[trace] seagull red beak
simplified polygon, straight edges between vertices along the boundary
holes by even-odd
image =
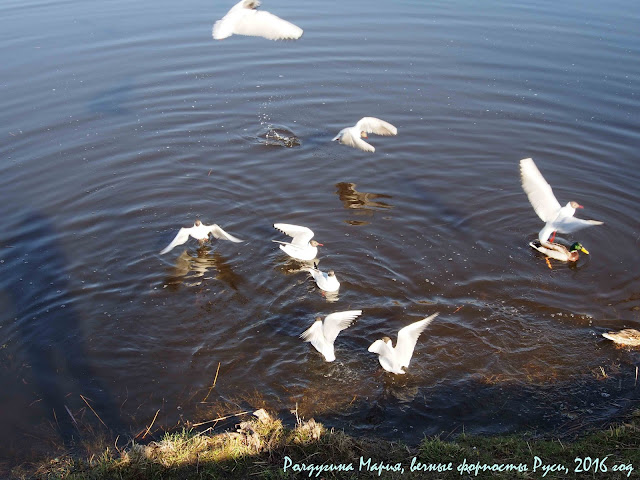
[[[577,208],[583,208],[581,209],[585,208],[581,205],[578,205]]]
[[[324,246],[324,244],[320,243],[318,243],[318,246]]]

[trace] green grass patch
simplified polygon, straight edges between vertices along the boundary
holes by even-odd
[[[101,452],[84,458],[59,458],[37,466],[15,468],[11,473],[14,478],[28,479],[103,480],[119,479],[123,480],[154,479],[171,480],[200,479],[244,479],[251,478],[269,480],[307,478],[338,479],[412,479],[423,478],[446,479],[492,478],[503,479],[609,479],[640,478],[640,421],[636,416],[627,423],[589,434],[571,442],[563,442],[557,439],[536,439],[521,435],[497,436],[471,436],[463,434],[454,439],[425,438],[414,449],[402,444],[377,439],[352,437],[340,431],[328,430],[314,421],[299,421],[294,428],[286,428],[280,420],[265,415],[238,424],[238,430],[215,434],[187,429],[166,434],[161,440],[146,444],[130,443],[125,449],[103,448]]]

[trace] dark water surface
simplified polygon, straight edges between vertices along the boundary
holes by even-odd
[[[292,420],[290,409],[345,430],[413,441],[439,432],[572,432],[584,425],[616,419],[638,403],[637,352],[616,348],[600,334],[613,328],[640,328],[640,227],[638,220],[640,169],[640,3],[631,1],[505,2],[492,1],[306,2],[266,0],[262,7],[299,25],[306,31],[298,42],[277,42],[238,36],[214,43],[210,27],[234,2],[4,1],[1,6],[0,162],[0,312],[1,451],[9,463],[36,457],[75,435],[75,424],[98,423],[86,403],[118,434],[135,435],[154,421],[154,429],[265,406]],[[573,199],[586,206],[578,215],[606,222],[575,235],[592,254],[572,266],[547,262],[527,246],[542,226],[520,186],[518,161],[532,156],[562,204]],[[274,221],[307,225],[321,243],[320,268],[334,269],[342,285],[337,299],[327,299],[270,240],[284,238],[271,227]],[[387,375],[367,348],[372,341],[436,311],[442,313],[420,339],[407,376]],[[364,314],[336,340],[337,361],[330,364],[297,336],[319,315],[360,308]],[[335,133],[364,116],[378,116],[398,126],[398,137],[371,137],[376,153],[369,154],[330,142]],[[216,242],[201,249],[193,241],[159,257],[180,226],[190,226],[196,217],[221,226],[247,243]]]

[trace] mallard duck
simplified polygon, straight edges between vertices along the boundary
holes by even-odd
[[[589,252],[578,242],[573,243],[569,248],[559,243],[547,243],[543,245],[538,242],[530,242],[530,246],[540,252],[551,258],[562,261],[569,262],[576,262],[579,258],[579,251],[589,255]]]
[[[399,330],[396,346],[393,347],[391,338],[387,337],[377,340],[368,348],[368,351],[379,355],[379,361],[381,365],[385,370],[395,374],[403,374],[407,373],[402,369],[408,367],[416,344],[419,336],[424,330],[438,315],[438,312],[424,319],[413,323]]]
[[[279,248],[293,258],[300,260],[307,261],[315,259],[318,251],[317,247],[324,245],[314,240],[311,240],[314,235],[313,231],[307,227],[281,223],[277,223],[272,226],[287,235],[293,237],[290,243],[274,240],[272,241],[280,244]]]
[[[578,230],[591,225],[600,225],[604,222],[593,220],[585,220],[574,217],[575,210],[584,207],[573,200],[562,207],[554,195],[551,187],[546,181],[531,158],[527,158],[520,161],[521,182],[531,204],[538,215],[545,225],[539,232],[539,241],[543,244],[547,244],[550,236],[550,242],[554,241],[556,232],[565,233],[572,233]]]
[[[198,218],[195,222],[193,227],[188,227],[181,228],[175,237],[167,247],[160,252],[161,255],[166,253],[173,249],[176,246],[184,244],[188,240],[190,236],[198,240],[201,245],[209,239],[209,235],[212,234],[215,238],[228,240],[234,242],[241,242],[243,241],[229,234],[216,224],[210,225],[204,225]]]
[[[212,30],[212,35],[215,40],[222,40],[234,34],[238,35],[257,36],[263,37],[272,40],[297,39],[302,36],[303,30],[297,26],[270,13],[265,11],[257,10],[260,5],[259,0],[242,0],[233,6],[223,18],[215,23]]]
[[[332,141],[338,141],[343,144],[369,152],[374,152],[375,148],[361,138],[368,138],[367,133],[373,133],[386,136],[397,135],[397,128],[389,123],[374,117],[364,117],[357,122],[355,126],[345,128],[340,131],[337,136],[332,139]]]
[[[640,331],[633,329],[626,329],[616,332],[610,332],[601,334],[606,338],[614,342],[622,345],[631,346],[640,346]]]

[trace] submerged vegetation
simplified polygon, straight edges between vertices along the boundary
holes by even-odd
[[[14,468],[11,477],[26,479],[219,479],[247,479],[338,478],[342,479],[395,478],[429,478],[448,479],[485,478],[522,479],[637,478],[640,467],[640,413],[636,413],[628,422],[599,431],[569,442],[556,439],[536,439],[520,435],[484,437],[461,435],[454,439],[426,438],[416,447],[370,438],[355,438],[340,431],[329,430],[312,419],[307,421],[299,419],[293,428],[285,427],[280,419],[274,419],[263,410],[257,410],[253,417],[238,424],[236,430],[213,434],[212,428],[200,432],[190,429],[165,434],[161,440],[145,444],[132,442],[125,448],[100,446],[94,453],[81,458],[71,456],[57,458],[46,463]]]

